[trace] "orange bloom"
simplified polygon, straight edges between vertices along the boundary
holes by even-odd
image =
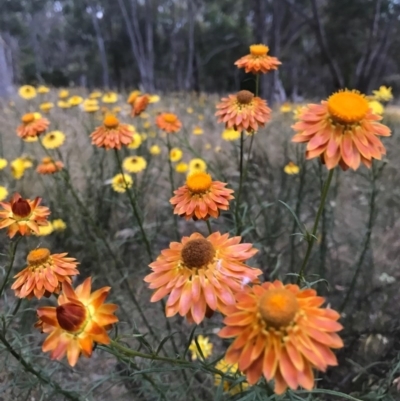
[[[60,161],[53,161],[53,159],[49,157],[44,157],[41,164],[37,167],[36,171],[40,174],[46,175],[47,174],[52,174],[56,172],[61,170],[64,166],[64,164]]]
[[[328,308],[324,309],[320,307],[324,302],[324,298],[317,296],[314,289],[301,289],[296,285],[284,285],[279,280],[245,288],[242,292],[236,294],[236,303],[227,310],[224,322],[226,326],[218,333],[221,338],[236,338],[226,352],[226,361],[231,364],[238,363],[239,368],[246,376],[249,384],[255,384],[263,374],[267,381],[275,379],[275,392],[282,395],[288,387],[295,390],[299,385],[308,390],[312,389],[314,385],[313,367],[325,372],[327,367],[337,365],[336,357],[330,348],[343,348],[343,342],[336,332],[341,330],[342,326],[336,321],[341,317],[336,311]]]
[[[43,352],[52,351],[50,358],[60,360],[67,354],[68,361],[71,366],[75,366],[81,352],[86,357],[91,357],[94,342],[101,344],[110,344],[110,339],[106,331],[110,325],[117,322],[118,318],[113,314],[118,306],[114,304],[103,304],[110,290],[110,287],[104,287],[92,293],[91,292],[91,278],[89,277],[80,285],[74,290],[68,282],[64,281],[62,284],[62,293],[58,298],[58,307],[40,307],[37,312],[40,321],[35,326],[41,328],[43,333],[50,333],[44,342],[42,348]]]
[[[118,119],[118,118],[111,114],[106,114],[106,115],[103,121],[103,126],[98,127],[90,136],[92,139],[92,144],[93,144],[99,147],[103,147],[108,150],[109,149],[121,149],[121,145],[128,145],[132,142],[133,136],[133,132],[129,130],[128,124],[121,124]]]
[[[13,238],[18,231],[23,236],[30,235],[32,231],[39,235],[39,226],[43,226],[48,225],[47,217],[50,213],[50,211],[47,207],[39,206],[41,198],[37,197],[33,200],[26,199],[22,198],[20,194],[15,193],[10,203],[6,202],[0,202],[0,206],[5,210],[0,210],[0,229],[8,227],[8,237]]]
[[[149,288],[156,289],[151,298],[151,302],[157,302],[168,294],[169,296],[166,306],[166,316],[171,317],[178,313],[186,317],[189,322],[198,324],[213,311],[224,311],[227,305],[232,305],[235,301],[233,294],[242,289],[245,284],[256,281],[258,276],[262,274],[261,270],[250,267],[243,263],[258,251],[250,243],[240,244],[241,236],[229,238],[229,234],[221,235],[218,231],[205,238],[200,233],[195,233],[188,237],[183,237],[181,242],[174,242],[170,244],[170,248],[163,250],[157,260],[149,265],[153,272],[145,277],[144,281],[150,284]]]
[[[61,283],[65,281],[71,283],[71,277],[80,273],[76,268],[78,264],[75,258],[66,257],[67,253],[57,254],[50,254],[49,250],[45,248],[39,248],[29,252],[27,258],[28,266],[23,270],[13,277],[16,279],[11,288],[15,291],[15,295],[20,298],[30,298],[35,297],[39,299],[44,296],[48,297],[53,293],[59,293],[61,288]]]
[[[368,101],[365,96],[356,91],[343,90],[334,94],[320,104],[310,104],[301,111],[298,122],[291,127],[298,132],[293,138],[293,142],[307,143],[306,158],[311,159],[320,156],[322,161],[330,170],[339,164],[344,171],[350,168],[356,170],[362,163],[370,168],[373,159],[381,159],[382,155],[386,154],[386,150],[378,136],[390,136],[390,129],[378,122],[383,118],[376,114],[369,108]]]
[[[127,101],[127,103],[133,105],[138,97],[140,96],[141,92],[138,90],[133,90],[129,95]]]
[[[250,54],[243,57],[238,60],[234,63],[238,68],[244,68],[246,73],[254,73],[252,74],[266,73],[272,70],[277,70],[278,66],[282,64],[276,57],[272,57],[268,55],[269,47],[262,44],[255,45],[250,45]]]
[[[29,113],[24,115],[21,119],[22,123],[17,129],[17,135],[22,138],[33,137],[38,136],[48,129],[50,122],[46,119],[41,117],[39,113]]]
[[[218,122],[224,122],[227,129],[232,128],[237,131],[245,130],[248,132],[257,131],[259,126],[264,127],[265,123],[269,121],[271,110],[267,105],[266,101],[258,97],[256,97],[249,91],[243,90],[234,95],[229,95],[228,98],[223,98],[217,106],[218,110],[215,115],[219,117]]]
[[[149,95],[145,94],[144,95],[138,96],[134,102],[133,106],[132,107],[132,116],[137,116],[141,114],[147,107],[149,103]]]
[[[181,122],[175,114],[171,113],[162,113],[157,116],[156,121],[156,125],[162,130],[163,130],[168,133],[172,133],[176,132],[180,130],[182,126]]]
[[[196,172],[188,176],[186,184],[174,191],[175,196],[170,199],[170,203],[174,206],[174,214],[178,214],[188,220],[192,218],[196,220],[200,219],[205,220],[211,217],[217,218],[221,210],[229,210],[229,201],[235,198],[232,196],[233,190],[224,187],[228,184],[218,181],[213,181],[210,175],[204,172]]]

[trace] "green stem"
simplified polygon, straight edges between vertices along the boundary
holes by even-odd
[[[28,372],[34,375],[43,383],[51,386],[57,393],[61,394],[68,399],[74,401],[79,401],[82,399],[78,396],[76,396],[68,391],[61,388],[58,384],[54,382],[49,378],[45,376],[39,371],[35,369],[17,352],[7,340],[4,335],[0,331],[0,341],[2,342],[9,352],[24,368]]]
[[[173,198],[175,188],[173,174],[173,168],[172,163],[170,158],[171,146],[168,132],[167,134],[167,142],[168,156],[169,174],[169,178],[171,186],[171,195]],[[176,232],[176,238],[179,240],[180,237],[178,227],[177,219],[177,215],[175,214],[173,215],[175,234]]]
[[[241,229],[241,223],[240,219],[239,214],[240,201],[243,183],[243,166],[244,144],[244,133],[242,130],[240,140],[240,148],[239,169],[239,186],[237,195],[236,200],[235,214],[236,230],[236,235],[240,235]]]
[[[22,237],[20,236],[14,241],[16,242],[11,242],[9,256],[10,254],[10,260],[8,268],[4,280],[0,289],[0,298],[6,286],[14,263],[17,247],[19,242]]]
[[[208,229],[210,235],[213,233],[211,225],[209,219],[207,219],[206,222]]]
[[[321,196],[321,200],[311,234],[307,233],[306,236],[306,240],[308,241],[308,245],[307,249],[306,254],[301,267],[299,273],[297,284],[300,284],[300,282],[304,276],[306,267],[310,257],[311,253],[316,237],[319,221],[323,211],[325,204],[327,196],[334,172],[334,169],[331,169],[326,180],[322,190]]]
[[[143,239],[145,243],[146,248],[150,261],[154,260],[153,259],[151,248],[143,226],[143,223],[139,214],[136,203],[128,186],[122,167],[121,159],[117,149],[113,149],[115,150],[115,154],[119,170],[122,175],[128,197],[136,220],[137,220],[141,233]]]

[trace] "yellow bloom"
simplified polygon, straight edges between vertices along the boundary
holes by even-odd
[[[212,146],[210,143],[206,143],[204,146],[204,147],[206,150],[210,150]]]
[[[8,195],[8,191],[6,187],[2,186],[0,186],[0,201],[2,201],[6,199]]]
[[[31,163],[28,159],[21,157],[14,160],[10,163],[11,171],[13,178],[17,180],[21,179],[26,169],[32,167],[32,161]]]
[[[295,120],[298,120],[300,115],[302,114],[303,110],[307,109],[306,108],[306,106],[298,105],[293,111],[294,116],[293,116]]]
[[[203,129],[201,127],[197,126],[195,128],[194,126],[193,133],[195,135],[202,135],[203,133]]]
[[[241,377],[243,376],[239,370],[238,364],[228,364],[226,360],[222,358],[215,366],[216,369],[231,376],[236,376]],[[233,386],[231,382],[227,380],[223,380],[223,386],[224,392],[228,392],[232,395],[238,394],[238,393],[242,392],[249,387],[249,384],[245,381]],[[215,386],[220,386],[222,379],[220,375],[216,374],[214,377],[214,382]]]
[[[64,231],[66,228],[67,227],[65,222],[61,219],[56,219],[51,222],[51,223],[53,227],[54,231]]]
[[[187,172],[189,168],[188,164],[183,162],[179,162],[175,167],[175,171],[179,173],[185,173]]]
[[[142,171],[147,167],[147,163],[145,159],[143,157],[139,156],[131,156],[124,159],[122,165],[125,170],[131,173],[138,173]]]
[[[46,113],[50,111],[54,106],[54,103],[48,102],[44,102],[46,103],[43,103],[39,106],[40,110]]]
[[[99,91],[95,91],[93,92],[89,95],[90,100],[91,99],[96,99],[101,97],[102,95],[103,94]]]
[[[68,101],[60,100],[57,103],[57,105],[59,108],[66,109],[70,108],[71,106]]]
[[[147,129],[150,128],[151,124],[149,121],[145,121],[143,124],[143,128]]]
[[[133,184],[133,180],[130,175],[126,174],[118,174],[113,177],[111,184],[114,191],[121,193],[126,192],[126,188],[131,188]]]
[[[379,90],[375,90],[374,89],[373,94],[376,100],[381,101],[383,101],[387,102],[393,99],[392,89],[391,87],[381,86],[380,85]]]
[[[4,169],[8,164],[7,160],[3,158],[0,158],[0,170]]]
[[[79,105],[83,102],[83,98],[80,96],[73,96],[69,98],[68,102],[71,107],[75,107]]]
[[[50,222],[50,224],[43,226],[39,226],[39,234],[35,234],[38,236],[46,236],[50,235],[53,231],[54,230],[52,225]]]
[[[140,118],[145,119],[149,119],[150,117],[150,115],[148,113],[144,112],[143,112],[140,114]]]
[[[155,155],[159,155],[161,152],[161,150],[159,146],[157,145],[152,145],[150,148],[150,154]]]
[[[99,110],[100,109],[98,105],[84,104],[83,107],[83,111],[87,113],[93,113]]]
[[[119,114],[121,111],[122,110],[120,106],[115,106],[117,107],[113,107],[111,111],[112,114]]]
[[[116,103],[118,99],[118,95],[114,92],[108,92],[104,94],[102,98],[102,102],[111,104],[112,103]]]
[[[59,91],[58,96],[60,99],[64,99],[68,98],[69,94],[69,91],[65,89],[63,89]]]
[[[192,356],[192,360],[195,360],[199,358],[201,359],[205,359],[212,355],[213,345],[213,344],[209,342],[209,338],[202,335],[197,336],[197,345],[195,340],[193,339],[189,347],[190,352],[191,350]],[[199,349],[200,347],[201,352],[200,354]]]
[[[156,103],[160,101],[160,96],[158,95],[150,95],[149,98],[149,103]]]
[[[28,100],[36,97],[36,90],[33,86],[29,85],[25,85],[20,87],[18,92],[20,97],[26,100]]]
[[[55,149],[59,147],[63,144],[65,140],[65,136],[63,132],[59,131],[52,131],[46,134],[43,136],[42,141],[43,146],[47,149]]]
[[[296,164],[291,161],[284,167],[284,172],[289,175],[295,175],[299,173],[300,169]]]
[[[193,158],[189,163],[189,175],[195,172],[202,172],[206,171],[207,167],[207,165],[204,160],[203,160],[199,158]]]
[[[187,113],[192,114],[194,110],[193,109],[192,107],[189,107],[186,109]]]
[[[216,146],[214,150],[216,153],[222,152],[220,151],[222,150],[221,146]]]
[[[204,120],[204,115],[200,114],[198,116],[198,120],[200,121]]]
[[[51,90],[47,87],[42,85],[38,87],[37,92],[40,94],[45,94],[49,92]]]
[[[291,107],[290,103],[287,102],[283,103],[280,107],[280,112],[283,113],[287,113],[291,111],[292,109],[292,105]]]
[[[128,146],[128,148],[133,149],[137,149],[142,143],[142,138],[140,134],[135,132],[134,131],[132,141]]]
[[[372,100],[368,102],[369,108],[376,114],[381,115],[383,114],[385,109],[384,108],[383,104],[381,103],[377,100]]]
[[[176,162],[182,159],[183,154],[182,150],[178,148],[172,148],[170,151],[169,157],[172,162]]]
[[[222,139],[226,141],[232,141],[236,140],[240,138],[240,132],[233,129],[234,128],[228,128],[230,129],[225,129],[222,134]]]
[[[38,137],[36,136],[28,136],[24,138],[22,138],[24,142],[30,143],[32,142],[36,142],[38,141]]]

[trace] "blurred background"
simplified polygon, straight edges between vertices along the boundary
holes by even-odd
[[[400,0],[143,0],[0,0],[0,94],[4,95],[12,90],[12,84],[45,84],[57,87],[74,86],[120,90],[134,87],[149,91],[171,91],[224,92],[237,90],[243,77],[233,65],[238,56],[247,54],[249,43],[267,43],[271,54],[279,58],[283,63],[279,70],[269,74],[262,83],[263,95],[270,101],[300,101],[304,98],[322,97],[338,88],[356,88],[366,93],[379,85],[392,86],[395,93],[400,86],[400,22]]]

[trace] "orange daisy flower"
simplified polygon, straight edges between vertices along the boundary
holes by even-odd
[[[147,107],[149,103],[149,95],[145,94],[144,95],[138,96],[134,102],[134,103],[132,106],[132,116],[137,116],[141,114]]]
[[[52,174],[56,172],[61,170],[64,166],[64,164],[60,161],[55,161],[50,157],[44,157],[41,164],[37,167],[36,171],[40,174],[46,175],[47,174]]]
[[[93,144],[99,147],[103,147],[108,150],[109,149],[121,149],[121,145],[128,145],[132,142],[133,136],[133,132],[129,130],[128,124],[121,124],[116,116],[107,113],[103,121],[103,126],[98,127],[90,136],[92,139],[92,144]]]
[[[235,198],[231,195],[234,191],[224,187],[228,184],[218,181],[213,181],[210,175],[204,172],[195,172],[187,177],[186,184],[174,191],[175,196],[170,199],[170,203],[174,206],[174,214],[178,214],[188,220],[192,218],[196,220],[200,219],[205,220],[211,217],[217,218],[221,210],[229,210],[229,201]]]
[[[21,119],[22,125],[19,126],[16,131],[18,136],[22,138],[33,137],[39,136],[41,134],[46,131],[50,124],[48,120],[44,118],[43,119],[39,113],[29,113],[24,115]]]
[[[48,297],[53,293],[59,293],[61,288],[61,283],[65,281],[71,283],[71,277],[80,273],[76,268],[78,264],[75,258],[66,257],[67,253],[57,254],[51,254],[47,248],[39,248],[29,252],[27,258],[28,266],[13,277],[16,279],[11,288],[15,291],[15,295],[20,298],[30,298],[35,297],[39,299],[44,296]]]
[[[278,66],[282,64],[276,57],[272,57],[268,55],[269,47],[262,44],[256,44],[250,46],[250,54],[243,57],[238,60],[234,63],[238,68],[244,68],[246,73],[254,73],[252,74],[266,73],[272,70],[276,70]]]
[[[168,133],[172,133],[176,132],[180,130],[182,126],[181,122],[175,114],[171,113],[162,113],[157,116],[156,121],[156,125],[162,130]]]
[[[58,307],[40,307],[37,312],[40,321],[35,325],[43,330],[42,332],[50,334],[44,342],[42,348],[43,352],[52,351],[50,358],[60,360],[66,355],[70,366],[75,366],[81,352],[86,357],[91,357],[94,342],[102,344],[110,344],[110,339],[106,331],[110,325],[117,322],[118,318],[114,315],[117,305],[113,304],[103,304],[110,290],[110,287],[104,287],[92,293],[91,292],[91,278],[89,277],[80,285],[74,290],[68,282],[64,281],[62,284],[62,293],[58,298]]]
[[[127,101],[127,103],[133,105],[138,97],[140,96],[141,92],[138,90],[133,90],[129,95]]]
[[[245,130],[248,132],[257,131],[259,126],[263,127],[270,119],[271,110],[267,105],[266,101],[258,97],[256,97],[249,91],[243,90],[234,95],[229,95],[228,98],[223,98],[220,103],[216,106],[218,110],[215,115],[219,117],[218,122],[224,122],[227,129],[232,128],[237,131]]]
[[[18,231],[23,236],[30,235],[32,231],[39,235],[39,226],[43,226],[48,225],[47,216],[50,214],[50,210],[44,206],[39,206],[41,198],[37,197],[33,200],[26,199],[22,198],[20,194],[15,193],[10,203],[6,202],[0,202],[0,206],[5,210],[0,210],[0,229],[8,227],[7,235],[12,239]]]
[[[288,387],[295,390],[299,385],[310,391],[314,385],[313,367],[325,372],[327,367],[337,365],[337,360],[331,348],[343,348],[343,342],[336,332],[343,328],[337,321],[340,317],[339,313],[329,308],[321,308],[325,298],[317,296],[314,289],[301,289],[296,285],[284,285],[279,280],[245,288],[242,292],[236,294],[236,304],[228,308],[224,322],[226,326],[218,333],[221,338],[236,338],[227,350],[225,358],[228,363],[238,363],[238,367],[246,376],[249,384],[255,384],[263,374],[267,381],[275,379],[275,392],[282,395]]]
[[[151,302],[157,302],[168,294],[169,296],[166,306],[166,316],[171,317],[178,313],[186,317],[189,322],[199,324],[205,317],[217,310],[223,312],[227,305],[232,305],[235,301],[233,294],[242,289],[245,284],[256,281],[258,276],[262,274],[261,270],[250,267],[243,263],[258,251],[250,243],[240,244],[241,236],[229,238],[229,234],[222,235],[217,231],[206,238],[197,232],[188,237],[183,237],[181,242],[174,242],[170,244],[170,248],[163,250],[157,260],[149,265],[153,272],[145,277],[144,281],[150,284],[148,288],[157,289],[151,298]]]
[[[320,104],[310,104],[301,111],[298,122],[291,127],[298,132],[293,138],[293,142],[307,143],[306,158],[311,159],[320,156],[322,161],[330,170],[339,164],[344,171],[350,168],[356,170],[362,163],[371,168],[373,159],[381,159],[382,155],[386,154],[386,150],[378,136],[390,136],[390,129],[379,122],[382,118],[370,109],[367,98],[357,91],[344,90],[333,94],[325,101]]]

